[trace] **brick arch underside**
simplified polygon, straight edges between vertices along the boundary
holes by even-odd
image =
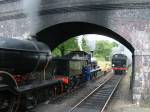
[[[50,48],[52,50],[54,49],[59,45],[70,38],[81,35],[86,34],[95,34],[104,35],[114,39],[118,41],[128,48],[133,54],[134,50],[134,47],[125,39],[116,33],[111,30],[101,26],[94,24],[82,22],[64,22],[66,23],[62,23],[51,26],[42,30],[36,34],[36,36],[37,40],[41,41],[47,44]]]

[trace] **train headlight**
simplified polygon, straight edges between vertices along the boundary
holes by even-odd
[[[113,67],[116,65],[112,64],[112,68]]]

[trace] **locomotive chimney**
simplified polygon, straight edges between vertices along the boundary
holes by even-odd
[[[92,56],[93,58],[93,55],[94,51],[90,51],[91,58]]]

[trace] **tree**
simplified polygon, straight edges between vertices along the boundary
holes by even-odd
[[[79,50],[79,47],[76,39],[74,38],[72,38],[68,40],[61,44],[56,48],[53,50],[52,55],[55,56],[60,56],[64,55],[69,52],[72,51]]]
[[[61,56],[62,54],[59,48],[55,48],[52,52],[52,54],[54,57],[57,56]]]
[[[118,47],[118,44],[116,42],[112,42],[113,46],[114,47]]]
[[[114,42],[111,42],[104,40],[101,41],[97,41],[96,44],[96,49],[94,53],[94,56],[100,58],[104,58],[105,59],[110,56],[111,52],[112,52],[112,48],[118,45]]]

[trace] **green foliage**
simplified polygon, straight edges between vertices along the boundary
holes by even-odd
[[[99,58],[103,58],[107,60],[108,60],[110,55],[112,51],[112,48],[118,45],[114,42],[106,41],[107,40],[103,40],[101,41],[97,41],[96,44],[96,48],[94,54],[95,57]]]
[[[61,52],[59,48],[55,48],[52,53],[52,54],[54,57],[59,56],[61,56]]]
[[[76,39],[74,38],[72,38],[68,40],[61,44],[56,48],[52,51],[52,55],[55,56],[61,56],[71,51],[79,50],[78,44]]]
[[[113,47],[118,47],[118,44],[116,42],[112,42]]]
[[[96,41],[96,48],[94,52],[94,57],[104,60],[104,59],[108,60],[110,55],[112,51],[112,48],[117,46],[119,45],[115,42],[112,42],[104,40],[100,41]],[[61,56],[65,54],[70,52],[71,51],[79,50],[79,48],[76,38],[72,38],[68,40],[61,44],[56,48],[53,50],[52,55],[55,56]],[[90,49],[87,44],[86,40],[83,36],[82,40],[82,44],[81,44],[83,51],[89,52],[90,50]]]

